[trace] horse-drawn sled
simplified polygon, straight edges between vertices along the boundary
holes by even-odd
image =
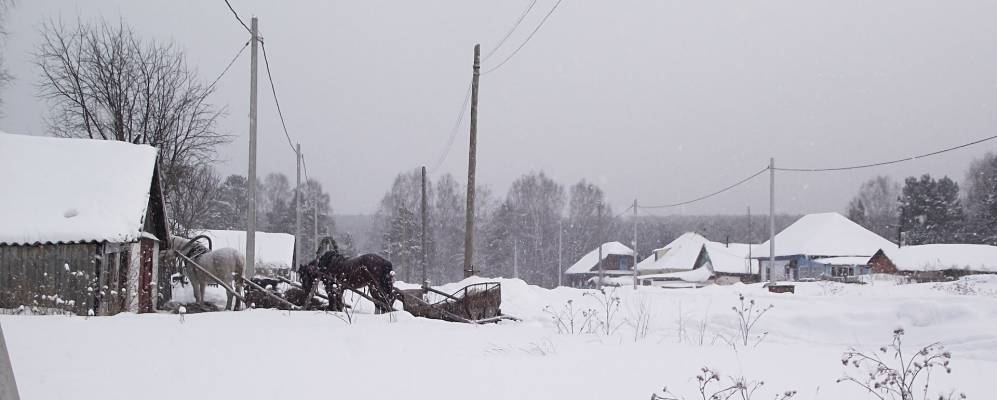
[[[351,306],[343,302],[345,291],[351,291],[373,303],[378,314],[394,310],[395,300],[400,300],[405,310],[415,316],[457,322],[481,324],[516,318],[501,314],[501,284],[493,282],[472,284],[450,294],[425,285],[417,289],[400,290],[394,287],[394,273],[390,262],[375,254],[366,254],[355,257],[345,257],[339,252],[334,240],[327,238],[322,243],[328,250],[315,259],[299,268],[300,283],[281,277],[276,279],[292,288],[285,291],[278,290],[279,283],[271,279],[249,278],[242,276],[241,264],[231,271],[213,270],[202,265],[201,258],[212,253],[210,239],[207,247],[194,245],[199,236],[191,240],[177,241],[175,253],[202,283],[194,290],[201,295],[194,297],[197,305],[203,301],[203,285],[209,280],[219,284],[228,292],[229,302],[234,298],[252,307],[296,310],[322,307],[320,299],[325,300],[329,311],[342,311]],[[325,296],[317,291],[320,282],[324,284]],[[240,289],[245,285],[249,289],[244,295]]]

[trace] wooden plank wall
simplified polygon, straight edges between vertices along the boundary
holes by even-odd
[[[86,243],[84,244],[50,244],[26,246],[16,246],[6,245],[0,246],[0,308],[37,307],[55,308],[72,312],[78,315],[86,315],[93,305],[95,282],[95,258],[98,244]]]

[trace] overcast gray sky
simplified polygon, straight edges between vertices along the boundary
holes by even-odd
[[[774,156],[778,167],[816,167],[877,161],[921,153],[993,135],[997,128],[997,1],[798,1],[597,1],[565,0],[540,31],[506,66],[481,78],[478,178],[502,195],[517,176],[538,169],[567,185],[585,177],[603,186],[618,211],[637,198],[644,204],[676,202],[712,191],[762,168]],[[473,44],[479,41],[487,54],[530,1],[230,1],[243,17],[258,16],[290,133],[304,148],[311,174],[325,184],[337,213],[370,213],[399,171],[435,163],[443,151],[470,77]],[[222,1],[101,1],[19,1],[7,19],[7,66],[17,79],[5,91],[1,129],[14,133],[44,134],[46,105],[35,96],[39,75],[31,63],[41,22],[48,18],[125,20],[147,39],[171,40],[185,49],[190,61],[210,83],[248,38]],[[997,148],[996,141],[929,159],[888,167],[830,174],[777,174],[777,212],[842,211],[862,181],[880,173],[897,177],[925,173],[962,179],[969,160]],[[221,172],[246,174],[249,64],[248,52],[220,83],[214,102],[229,109],[220,126],[236,138],[222,150]],[[260,172],[294,173],[294,158],[283,136],[265,77],[260,75]],[[766,175],[728,194],[671,212],[690,214],[760,212],[768,209],[768,181]],[[540,0],[520,28],[483,68],[491,67],[522,42],[556,0]],[[467,120],[441,169],[466,180]]]

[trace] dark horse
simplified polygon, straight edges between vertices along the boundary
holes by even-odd
[[[375,301],[376,313],[388,312],[395,298],[394,293],[394,275],[391,262],[375,254],[364,254],[356,257],[348,258],[340,253],[334,241],[332,241],[330,249],[315,260],[298,268],[303,288],[306,293],[311,293],[315,281],[320,279],[325,285],[329,300],[329,311],[342,311],[344,307],[343,300],[343,291],[349,289],[358,290],[366,286],[371,296]]]

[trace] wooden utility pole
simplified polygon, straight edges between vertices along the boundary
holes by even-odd
[[[638,200],[634,199],[633,206],[633,244],[633,280],[634,290],[636,290],[638,286],[638,272],[636,267],[638,262],[637,243],[637,218],[638,220],[637,211],[637,201]]]
[[[775,242],[774,238],[775,234],[775,221],[774,223],[775,201],[775,169],[774,158],[770,158],[770,164],[769,168],[770,172],[770,202],[769,225],[770,230],[769,251],[769,267],[767,273],[769,282],[774,284],[773,272],[775,265]]]
[[[513,276],[514,280],[519,278],[518,267],[518,240],[514,238],[513,240],[514,242],[514,251]]]
[[[422,282],[426,283],[428,279],[427,271],[428,267],[427,230],[428,216],[427,185],[427,178],[426,167],[422,165],[421,172],[422,181],[421,190],[421,244],[422,266]]]
[[[301,225],[302,213],[301,205],[303,193],[301,189],[301,177],[302,161],[300,143],[297,143],[295,150],[296,158],[296,175],[295,198],[295,217],[296,215],[294,238],[295,236],[294,255],[295,262],[300,266],[306,262],[301,258],[303,245]]]
[[[753,232],[752,231],[751,209],[749,205],[747,208],[748,226],[748,234],[747,238],[748,246],[748,263],[747,274],[750,276],[752,273],[751,269],[752,261]]]
[[[2,326],[0,326],[0,399],[9,400],[19,400],[19,396],[8,351],[3,333]]]
[[[475,268],[473,264],[474,246],[473,242],[474,236],[474,223],[476,156],[476,147],[479,81],[480,69],[480,45],[475,43],[474,50],[471,103],[470,116],[470,128],[467,191],[465,245],[464,264],[464,274],[465,278],[476,274]]]
[[[252,278],[255,274],[255,239],[257,216],[256,204],[257,160],[257,66],[259,38],[258,33],[258,17],[253,17],[251,21],[251,71],[250,94],[250,122],[249,133],[250,137],[249,148],[248,187],[248,209],[246,243],[246,257],[245,276]]]
[[[317,197],[317,192],[313,192],[311,195],[312,199],[313,219],[314,222],[313,227],[313,237],[315,244],[315,249],[316,259],[318,256],[320,242],[318,232],[319,222],[317,210],[318,210]],[[306,184],[307,187],[307,181]]]
[[[602,216],[603,206],[600,202],[597,207],[597,233],[598,255],[598,279],[599,277],[598,287],[602,288],[604,279],[603,254],[603,225]]]
[[[563,219],[559,217],[558,224],[558,271],[557,286],[562,286],[562,276],[564,275],[562,258],[563,252],[563,224]]]

